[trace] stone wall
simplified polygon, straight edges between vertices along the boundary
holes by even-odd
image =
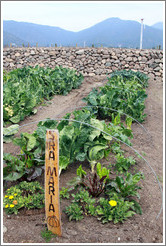
[[[105,75],[115,70],[127,69],[131,69],[135,71],[140,71],[149,74],[153,75],[155,79],[162,78],[163,74],[163,51],[159,50],[143,50],[133,49],[111,48],[92,48],[66,47],[46,48],[36,48],[4,48],[3,53],[3,68],[8,71],[12,70],[16,68],[21,68],[25,66],[34,66],[38,65],[42,67],[49,67],[53,68],[58,65],[59,66],[73,68],[81,72],[85,76]]]

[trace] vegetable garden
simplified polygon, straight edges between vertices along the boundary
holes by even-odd
[[[151,168],[153,178],[159,186],[159,193],[161,190],[161,186],[157,176],[150,164],[145,159],[133,146],[132,141],[134,141],[134,126],[139,123],[138,127],[142,126],[142,131],[147,134],[146,130],[141,124],[146,120],[146,115],[144,112],[147,95],[146,90],[148,87],[148,76],[142,73],[124,70],[114,72],[107,77],[107,83],[97,89],[93,89],[83,100],[87,106],[78,107],[60,118],[56,117],[55,119],[47,118],[38,122],[36,130],[31,133],[23,132],[18,137],[19,123],[26,117],[37,113],[36,106],[48,101],[55,95],[62,95],[66,96],[71,90],[80,87],[83,80],[83,76],[75,71],[65,68],[57,67],[53,70],[49,68],[45,69],[38,67],[33,68],[29,67],[21,69],[17,69],[4,74],[3,102],[4,118],[4,143],[12,144],[20,148],[20,153],[16,155],[8,153],[4,153],[4,165],[3,172],[4,186],[9,188],[5,190],[4,199],[4,209],[7,214],[19,214],[23,211],[32,209],[39,210],[44,208],[44,185],[43,181],[45,152],[45,143],[46,129],[58,129],[59,133],[59,174],[61,180],[72,166],[75,175],[60,189],[61,202],[67,204],[63,209],[62,213],[70,222],[81,223],[82,220],[87,221],[91,218],[104,225],[125,223],[135,217],[139,216],[143,216],[144,212],[141,207],[141,189],[143,188],[146,177],[139,167],[139,162],[144,161],[144,165]],[[46,229],[42,233],[47,241],[51,240],[51,236],[45,237],[49,233]],[[156,216],[160,216],[161,210],[158,209]],[[57,239],[53,239],[55,243]]]

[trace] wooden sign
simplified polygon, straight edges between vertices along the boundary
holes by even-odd
[[[58,130],[47,130],[46,135],[46,141],[45,162],[45,208],[47,224],[48,230],[53,231],[51,232],[60,236],[62,235],[61,224],[60,208],[59,195],[59,135]]]

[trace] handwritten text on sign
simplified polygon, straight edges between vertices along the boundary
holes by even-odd
[[[55,234],[61,236],[61,220],[60,215],[59,194],[59,135],[57,130],[47,130],[46,135],[46,144],[45,165],[45,205],[47,224],[48,230],[50,230]]]

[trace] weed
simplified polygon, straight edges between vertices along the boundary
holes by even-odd
[[[52,233],[51,231],[46,228],[45,229],[41,231],[41,235],[42,237],[46,242],[47,244],[54,236],[54,239],[57,235]]]

